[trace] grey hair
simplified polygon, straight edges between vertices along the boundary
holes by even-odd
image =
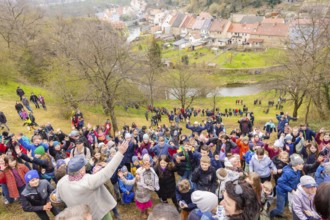
[[[72,206],[74,207],[69,207],[65,209],[61,212],[55,217],[55,220],[85,220],[87,215],[90,214],[91,216],[91,208],[86,204],[81,204],[83,205]]]
[[[147,220],[181,220],[180,215],[179,213],[174,206],[167,204],[157,204],[153,209]]]

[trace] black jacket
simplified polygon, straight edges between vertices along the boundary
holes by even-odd
[[[167,168],[164,172],[159,166],[157,167],[155,167],[155,171],[159,178],[159,184],[160,188],[158,192],[159,197],[165,199],[169,198],[173,198],[175,195],[176,182],[175,177],[175,173],[176,169],[175,167],[171,169]]]
[[[43,211],[43,207],[48,201],[49,203],[49,197],[51,193],[54,189],[52,185],[46,180],[40,179],[40,181],[38,187],[31,187],[27,184],[20,197],[22,207],[25,212],[34,212]]]
[[[206,171],[204,171],[199,167],[195,169],[192,175],[192,182],[196,184],[196,190],[208,191],[211,192],[215,193],[215,191],[217,187],[217,182],[216,171],[214,167],[210,166],[208,170]]]
[[[0,123],[6,123],[7,121],[6,117],[3,112],[0,112]]]

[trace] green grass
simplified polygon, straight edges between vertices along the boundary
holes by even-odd
[[[284,57],[284,51],[279,49],[268,49],[264,51],[252,52],[246,52],[224,51],[221,50],[216,54],[208,48],[204,48],[198,49],[194,51],[190,51],[187,49],[178,50],[171,48],[165,49],[162,53],[162,57],[170,60],[175,63],[181,62],[181,57],[187,55],[189,58],[189,63],[203,64],[213,63],[217,64],[217,68],[255,68],[273,66],[277,64],[280,57]]]

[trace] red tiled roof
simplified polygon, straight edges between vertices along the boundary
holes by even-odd
[[[263,43],[264,41],[265,40],[261,39],[250,38],[250,40],[249,38],[247,42],[250,43]]]
[[[199,30],[201,29],[205,21],[206,20],[203,20],[197,19],[192,27],[192,29]]]
[[[180,28],[187,28],[188,25],[191,20],[192,18],[193,20],[193,16],[191,15],[186,15],[183,21],[180,26]]]
[[[228,31],[228,32],[233,33],[252,33],[258,26],[258,24],[246,24],[232,23],[229,28]]]
[[[196,18],[192,17],[186,27],[188,29],[192,29],[192,28],[196,21]]]
[[[289,25],[285,24],[263,24],[259,25],[256,31],[250,34],[256,35],[273,36],[277,36],[284,37],[288,35],[289,29]]]
[[[161,27],[159,26],[154,26],[150,28],[150,32],[153,33],[154,33],[161,30]]]
[[[221,20],[217,19],[213,21],[209,31],[212,32],[222,32],[225,26],[228,21],[229,20]]]
[[[282,18],[266,18],[261,22],[264,23],[268,23],[275,24],[273,23],[280,24],[284,24],[285,22],[286,21]]]
[[[273,36],[279,36],[284,37],[288,35],[289,27],[287,24],[271,24],[267,23],[255,24],[240,24],[234,23],[236,24],[231,24],[230,29],[229,27],[228,32],[233,33],[245,33],[253,35]]]

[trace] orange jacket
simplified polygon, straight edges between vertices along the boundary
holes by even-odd
[[[249,144],[245,144],[240,140],[242,139],[237,139],[236,142],[237,145],[240,149],[240,159],[243,160],[244,160],[243,156],[249,149]]]

